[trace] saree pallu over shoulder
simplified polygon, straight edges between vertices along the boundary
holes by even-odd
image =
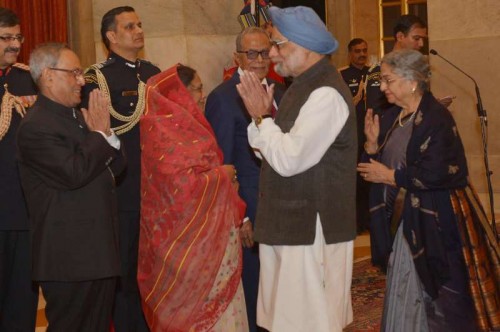
[[[148,82],[146,93],[147,102],[145,114],[141,120],[142,173],[141,182],[141,224],[138,279],[145,316],[152,331],[208,331],[215,325],[232,300],[240,282],[241,272],[241,246],[234,234],[241,221],[242,204],[230,179],[222,167],[222,156],[210,126],[180,81],[175,67],[151,78]],[[238,249],[232,257],[225,256],[228,247],[237,245]]]

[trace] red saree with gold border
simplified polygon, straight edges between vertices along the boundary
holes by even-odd
[[[201,111],[192,99],[177,75],[177,65],[149,79],[147,84],[145,113],[140,123],[142,152],[141,203],[141,230],[140,234],[138,278],[146,319],[152,331],[206,331],[211,329],[225,311],[235,294],[241,278],[241,245],[234,233],[240,224],[244,205],[238,196],[231,180],[222,168],[222,156],[211,128]],[[238,253],[225,257],[226,248],[232,245],[239,245],[237,250],[227,251]]]

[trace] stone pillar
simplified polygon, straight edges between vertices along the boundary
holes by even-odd
[[[380,11],[379,0],[351,0],[351,8],[352,38],[361,38],[367,41],[369,58],[380,60],[380,46],[379,23],[379,17]]]
[[[347,64],[347,45],[352,38],[351,7],[351,0],[326,0],[326,14],[327,28],[335,37],[339,43],[339,47],[332,57],[332,63],[338,68]]]
[[[92,12],[92,3],[86,0],[73,0],[68,2],[68,37],[70,46],[80,58],[83,69],[96,62],[95,61],[96,57],[94,39],[94,29],[93,31],[94,24]]]

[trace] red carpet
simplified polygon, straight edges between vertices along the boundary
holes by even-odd
[[[385,288],[385,275],[379,269],[372,266],[369,258],[354,264],[352,286],[352,294],[354,317],[354,321],[343,331],[348,332],[360,332],[379,331],[382,312]]]

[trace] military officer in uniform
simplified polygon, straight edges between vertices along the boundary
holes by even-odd
[[[349,42],[348,47],[349,65],[341,68],[339,70],[344,80],[348,86],[354,98],[354,104],[357,106],[363,100],[364,86],[364,80],[369,68],[366,64],[367,62],[368,49],[367,42],[360,38],[354,38]]]
[[[124,6],[112,9],[103,16],[101,26],[101,37],[109,52],[108,60],[91,66],[85,74],[86,84],[83,95],[87,96],[94,88],[99,88],[110,100],[111,125],[124,146],[128,165],[126,170],[118,180],[118,204],[120,227],[120,242],[122,273],[118,284],[113,315],[114,328],[117,332],[130,331],[149,331],[142,312],[137,280],[138,247],[140,212],[140,135],[138,122],[144,110],[144,97],[145,83],[151,76],[160,73],[160,69],[146,61],[137,58],[144,45],[144,36],[141,22],[132,7]]]
[[[363,151],[363,144],[366,140],[364,133],[364,120],[366,112],[364,97],[365,97],[365,91],[364,86],[369,68],[366,64],[368,59],[368,46],[366,41],[360,38],[355,38],[350,41],[348,45],[349,65],[339,69],[340,74],[348,86],[353,97],[353,102],[356,108],[357,129],[358,137],[358,161]],[[370,218],[369,213],[369,183],[363,180],[358,173],[356,184],[356,197],[357,233],[361,233],[369,228],[369,222]]]
[[[38,288],[32,283],[31,274],[31,262],[29,225],[26,205],[20,182],[16,157],[16,132],[22,118],[25,114],[26,108],[32,105],[36,98],[36,88],[30,74],[28,66],[16,62],[24,38],[21,34],[19,20],[15,13],[5,8],[0,8],[0,95],[1,99],[0,120],[0,269],[0,331],[34,331],[35,325],[38,296]]]
[[[404,49],[410,49],[419,50],[424,46],[424,42],[427,38],[427,24],[421,19],[414,15],[409,14],[407,15],[402,15],[396,22],[393,31],[395,42],[393,50]],[[375,112],[380,113],[385,109],[392,105],[388,102],[385,96],[380,90],[380,64],[378,63],[372,66],[369,70],[366,82],[366,109],[370,108],[374,109]]]

